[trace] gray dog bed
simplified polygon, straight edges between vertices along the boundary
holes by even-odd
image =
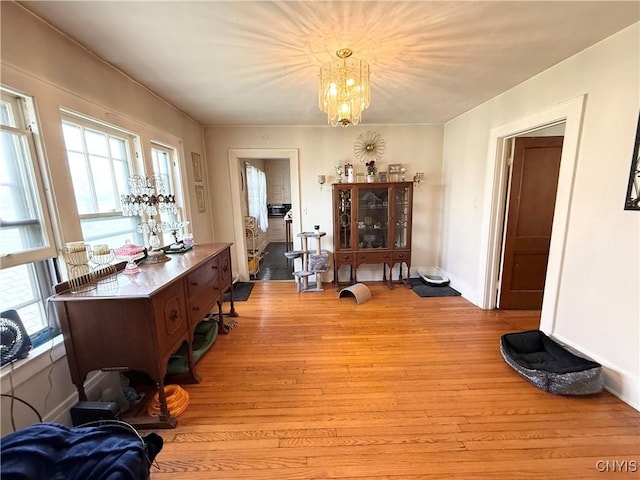
[[[500,349],[505,362],[531,383],[545,391],[560,395],[584,395],[597,393],[603,390],[604,382],[602,368],[600,364],[573,354],[563,346],[554,341],[538,330],[506,334],[501,337]]]

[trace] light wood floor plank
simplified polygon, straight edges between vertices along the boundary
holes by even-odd
[[[501,334],[538,328],[539,312],[482,311],[460,297],[422,298],[403,286],[390,291],[381,284],[369,285],[374,298],[359,306],[350,298],[339,299],[329,284],[324,292],[297,293],[292,282],[257,283],[248,301],[236,303],[238,326],[227,335],[220,335],[213,347],[196,366],[204,381],[195,385],[184,385],[192,401],[175,429],[158,431],[166,442],[151,471],[151,480],[183,479],[198,480],[303,480],[566,479],[640,478],[640,413],[606,392],[588,397],[561,397],[542,392],[515,373],[503,360],[498,349]],[[599,472],[598,461],[622,462],[627,471]]]

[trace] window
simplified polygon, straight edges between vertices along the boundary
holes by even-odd
[[[52,293],[53,277],[50,258],[56,255],[42,177],[35,147],[37,130],[32,99],[0,88],[0,147],[1,151],[0,160],[0,311],[16,310],[35,346],[58,332],[57,325],[48,325],[45,301]]]
[[[151,148],[152,160],[152,168],[155,175],[159,176],[165,188],[167,193],[176,195],[176,183],[174,177],[174,163],[172,159],[175,153],[172,149],[154,143]],[[177,212],[168,211],[166,212],[159,212],[159,215],[162,221],[172,223],[177,221]]]
[[[0,311],[16,310],[35,347],[60,332],[57,325],[48,323],[49,314],[46,310],[46,299],[53,294],[52,286],[55,282],[50,269],[51,265],[50,261],[41,261],[12,267],[0,270]],[[53,320],[54,316],[49,317]]]
[[[173,172],[173,166],[172,157],[174,153],[172,149],[156,144],[153,144],[151,149],[152,157],[153,172],[161,177],[163,182],[168,188],[169,192],[175,192],[173,177],[172,170]]]
[[[173,230],[177,224],[179,211],[182,204],[180,192],[182,192],[176,162],[177,154],[175,149],[152,141],[150,159],[143,163],[142,152],[136,152],[136,146],[141,143],[140,135],[63,110],[62,126],[68,162],[84,241],[90,244],[106,244],[113,248],[117,248],[129,240],[139,245],[148,245],[149,226],[151,222],[146,214],[142,216],[123,214],[122,195],[132,193],[130,179],[134,174],[143,177],[152,177],[161,179],[164,193],[175,195],[177,208],[164,209],[154,214],[154,220],[161,224],[161,231]],[[161,239],[166,243],[170,240],[165,236]]]
[[[29,100],[3,91],[0,98],[0,234],[0,267],[7,267],[50,258],[56,255],[48,213],[45,214],[46,200],[33,138],[36,123],[28,123],[26,106]]]
[[[253,216],[257,219],[260,230],[266,232],[268,227],[268,218],[266,188],[266,174],[261,170],[248,163],[247,162],[246,167],[247,197],[249,216]]]
[[[132,174],[133,166],[132,134],[116,130],[101,124],[83,119],[65,116],[62,125],[68,162],[84,241],[88,243],[101,243],[116,248],[124,244],[126,240],[141,244],[143,240],[137,230],[138,218],[123,216],[120,199],[122,194],[129,193],[128,178]]]

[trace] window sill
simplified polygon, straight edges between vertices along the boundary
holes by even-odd
[[[28,357],[2,366],[0,370],[0,389],[1,393],[5,394],[11,391],[11,383],[14,389],[28,380],[39,372],[44,370],[60,359],[67,355],[64,347],[63,336],[58,334],[57,336],[45,343],[29,351]]]

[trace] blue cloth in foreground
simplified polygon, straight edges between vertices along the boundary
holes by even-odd
[[[0,463],[3,480],[145,480],[149,478],[149,471],[151,464],[163,446],[163,439],[153,432],[141,438],[129,424],[116,422],[101,425],[71,428],[62,425],[50,423],[38,423],[1,438],[1,454]]]

